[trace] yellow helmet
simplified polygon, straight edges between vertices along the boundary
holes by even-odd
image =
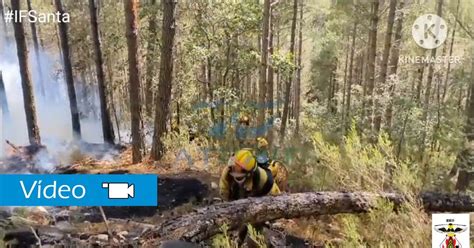
[[[269,145],[267,140],[263,137],[258,137],[257,140],[257,146],[259,149],[267,147]]]
[[[248,172],[249,172],[253,171],[256,167],[256,159],[250,150],[246,149],[241,149],[243,150],[239,150],[235,155],[235,164],[242,168],[244,170]]]
[[[248,125],[246,126],[250,125],[250,118],[246,115],[241,115],[239,119],[239,123],[241,124]]]

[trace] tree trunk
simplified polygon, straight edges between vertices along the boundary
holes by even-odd
[[[121,140],[120,122],[117,114],[117,110],[115,102],[114,94],[113,79],[114,79],[113,70],[111,64],[110,59],[107,59],[107,66],[108,76],[110,84],[111,87],[108,88],[110,105],[110,109],[111,109],[116,127],[116,131],[119,144],[122,143]]]
[[[345,122],[346,113],[345,115],[346,98],[346,94],[348,75],[348,70],[350,54],[351,45],[349,41],[350,41],[350,34],[348,33],[346,34],[347,38],[346,43],[347,46],[345,50],[344,74],[343,79],[342,94],[341,113],[341,126],[343,130],[345,129],[345,125],[346,121]]]
[[[336,75],[338,63],[337,65],[337,59],[334,63],[333,68],[331,74],[330,80],[330,84],[331,86],[329,91],[328,106],[328,112],[334,114],[338,113],[337,112],[337,107],[338,103],[336,98],[335,97],[336,94],[338,90],[337,75]]]
[[[148,41],[147,53],[146,58],[146,75],[145,92],[145,96],[146,112],[147,116],[151,117],[153,112],[154,98],[154,91],[153,84],[155,76],[156,64],[156,53],[157,31],[157,14],[155,10],[156,6],[156,0],[152,0],[149,8],[153,9],[150,17],[149,22],[148,30],[150,37]]]
[[[17,51],[21,80],[23,95],[23,101],[24,105],[29,142],[32,145],[41,145],[40,133],[39,128],[37,122],[37,117],[35,105],[35,101],[33,89],[33,85],[28,63],[28,51],[23,24],[20,22],[13,22],[14,34],[16,43]],[[20,0],[11,0],[11,4],[12,10],[18,13],[21,9],[21,5]]]
[[[214,124],[215,121],[215,114],[214,109],[215,109],[213,105],[214,103],[213,87],[212,82],[212,61],[209,55],[206,60],[206,80],[208,91],[209,97],[209,101],[208,103],[210,107],[209,106],[210,109],[211,119]],[[208,49],[210,49],[211,44],[209,40],[208,45]]]
[[[282,116],[281,110],[282,96],[282,91],[281,72],[279,71],[277,71],[276,80],[276,109],[277,115],[280,119]],[[277,19],[275,20],[276,40],[276,47],[278,51],[280,48],[280,28],[279,23],[280,23],[279,19]]]
[[[421,95],[423,83],[425,67],[426,67],[426,64],[422,62],[417,71],[418,73],[417,84],[416,88],[415,101],[416,101],[418,106],[421,106]]]
[[[269,59],[268,69],[267,80],[268,78],[267,97],[267,101],[269,113],[272,117],[273,119],[274,111],[274,69],[272,65],[272,61],[273,60]],[[268,43],[269,49],[269,58],[273,57],[274,51],[274,33],[275,29],[274,20],[275,18],[273,6],[270,11],[270,18],[269,45]]]
[[[73,135],[74,139],[81,139],[81,132],[79,112],[78,108],[72,68],[70,52],[68,34],[68,24],[64,22],[58,22],[60,41],[63,58],[63,62],[65,77],[67,88],[69,100],[71,116]],[[56,9],[61,15],[65,13],[61,0],[55,0]]]
[[[248,223],[253,224],[285,218],[289,219],[295,218],[346,213],[354,214],[367,212],[376,206],[378,199],[385,199],[394,203],[396,209],[408,200],[402,195],[395,193],[385,193],[379,194],[364,192],[309,192],[307,193],[299,193],[243,199],[204,207],[186,215],[181,216],[165,221],[159,226],[143,234],[141,238],[148,239],[160,238],[162,240],[172,240],[179,239],[194,242],[199,242],[207,239],[220,232],[222,225],[227,224],[231,230],[236,229]],[[431,212],[443,211],[456,212],[469,212],[474,211],[474,200],[467,195],[451,195],[439,193],[421,193],[420,197],[426,211]]]
[[[5,87],[2,74],[2,71],[0,71],[0,102],[3,115],[3,120],[1,121],[8,120],[9,118],[9,112],[8,101]],[[4,124],[6,123],[5,121]]]
[[[0,0],[0,16],[3,26],[4,34],[6,43],[7,42],[9,41],[8,34],[8,29],[7,24],[4,18],[4,11],[5,9],[4,0]]]
[[[331,103],[332,99],[333,85],[333,75],[335,75],[331,72],[329,76],[328,86],[327,95],[327,103],[326,105],[328,114],[329,113],[331,113]]]
[[[38,26],[37,34],[39,39],[39,43],[42,50],[45,50],[44,39],[41,34],[42,34],[41,27],[42,26]]]
[[[283,141],[289,114],[289,108],[290,102],[291,88],[292,82],[294,78],[294,69],[290,70],[288,78],[285,85],[283,114],[280,133],[281,137],[282,142]],[[295,46],[296,26],[298,10],[298,0],[293,0],[293,13],[291,29],[290,46],[290,53],[294,58],[295,50]]]
[[[249,102],[255,103],[257,98],[257,83],[252,74],[251,79],[251,101]]]
[[[471,84],[469,88],[470,92],[468,100],[468,104],[466,108],[467,117],[467,121],[465,129],[465,133],[467,138],[470,142],[474,141],[474,59],[472,60],[471,69],[471,73],[470,78]],[[474,50],[473,48],[472,55],[473,57],[474,55]]]
[[[365,84],[366,86],[365,82],[364,84],[366,67],[365,65],[367,61],[367,55],[366,57],[367,51],[367,49],[363,49],[365,50],[362,50],[359,56],[358,61],[359,61],[357,65],[358,73],[358,77],[357,84],[363,88],[363,93],[365,97]],[[362,104],[364,104],[364,101],[362,101]],[[364,109],[361,110],[364,111]]]
[[[382,58],[380,73],[380,77],[378,90],[377,95],[380,96],[383,94],[383,87],[386,83],[388,63],[390,52],[391,45],[392,41],[392,33],[394,24],[395,16],[395,12],[397,0],[390,0],[389,7],[389,11],[387,19],[387,30],[385,35],[384,48]],[[382,108],[377,103],[375,107],[375,112],[374,129],[376,134],[378,134],[380,130],[382,121]]]
[[[303,0],[301,0],[300,9],[299,23],[300,23],[299,27],[298,42],[298,48],[297,69],[297,73],[295,91],[295,114],[296,124],[295,133],[298,134],[299,132],[300,126],[300,122],[301,92],[301,83],[302,61],[302,56],[303,34],[302,36],[303,28],[303,11],[304,9]]]
[[[345,112],[346,116],[344,119],[346,120],[344,124],[344,129],[347,131],[350,126],[351,119],[351,115],[350,113],[351,109],[351,105],[352,87],[354,81],[353,78],[353,70],[354,58],[355,48],[356,34],[358,22],[354,21],[354,25],[352,31],[351,51],[350,54],[349,74],[348,79],[346,93],[347,91],[346,104],[346,110]]]
[[[428,110],[430,101],[432,84],[434,72],[434,65],[433,63],[429,63],[428,68],[427,81],[426,85],[426,89],[424,97],[424,106],[423,117],[423,121],[427,122],[426,121],[428,117]],[[442,16],[442,12],[443,0],[438,0],[437,5],[437,15],[441,17]],[[437,50],[436,48],[431,50],[431,57],[435,59]]]
[[[401,43],[402,39],[402,35],[403,19],[404,18],[402,10],[404,6],[404,0],[401,0],[398,9],[399,15],[397,19],[397,23],[396,27],[394,40],[391,53],[392,54],[389,65],[389,76],[396,75],[397,73]],[[387,131],[391,129],[393,113],[393,105],[392,101],[393,101],[395,87],[394,83],[391,83],[389,89],[390,97],[386,112],[385,113],[386,129]]]
[[[282,95],[281,90],[282,92],[281,77],[281,72],[277,72],[276,79],[276,95],[277,93],[276,100],[276,109],[277,115],[280,119],[282,117],[281,110]]]
[[[61,41],[59,31],[58,25],[54,25],[55,27],[55,31],[57,43],[57,45],[59,56],[59,61],[62,65],[63,61],[63,57],[64,57],[61,46]]]
[[[156,160],[158,160],[162,158],[165,152],[164,144],[162,139],[166,131],[166,122],[170,113],[170,108],[173,71],[173,51],[175,32],[176,32],[175,25],[175,18],[176,0],[163,0],[162,3],[163,7],[162,40],[160,65],[159,82],[158,92],[155,101],[155,105],[160,107],[155,108],[155,120],[152,151],[151,157]]]
[[[274,7],[271,7],[270,14],[270,21],[269,50],[269,61],[267,79],[268,80],[267,91],[266,103],[268,107],[268,111],[272,122],[271,128],[273,129],[274,117],[275,119],[274,112],[274,69],[272,65],[272,57],[274,53],[274,36],[275,28],[274,21],[275,17],[274,12]],[[274,132],[270,130],[267,135],[267,139],[270,144],[272,144]]]
[[[126,31],[128,51],[129,86],[129,100],[131,116],[131,126],[132,148],[132,162],[137,163],[141,162],[144,154],[143,132],[142,129],[143,125],[142,120],[142,103],[141,90],[140,75],[138,55],[138,8],[139,0],[124,0],[124,6]]]
[[[429,63],[428,68],[427,82],[426,85],[423,106],[423,112],[422,121],[425,123],[424,128],[422,133],[422,137],[420,141],[420,145],[419,150],[420,158],[423,158],[423,154],[425,150],[425,142],[427,134],[427,128],[429,113],[429,107],[431,95],[431,91],[433,78],[434,74],[434,63]],[[437,15],[441,17],[442,16],[442,12],[443,0],[438,0],[437,5]],[[437,49],[435,48],[431,50],[431,57],[434,58],[436,57],[436,53]]]
[[[451,40],[449,52],[449,57],[451,57],[452,56],[454,43],[456,31],[457,21],[459,12],[460,4],[460,0],[458,0],[457,4],[457,8],[456,10],[454,27],[453,28]],[[446,75],[443,86],[442,102],[444,103],[445,101],[448,87],[449,75],[451,67],[451,63],[448,62],[447,68],[446,71]]]
[[[375,82],[375,66],[376,58],[377,36],[377,28],[379,19],[378,15],[379,5],[379,0],[372,0],[371,17],[369,33],[369,40],[370,40],[368,48],[368,58],[367,65],[366,90],[365,97],[368,98],[366,106],[365,106],[367,118],[367,126],[371,127],[372,123],[373,105],[374,92]]]
[[[107,90],[106,89],[103,57],[101,47],[101,43],[98,25],[98,17],[96,4],[96,0],[89,0],[89,5],[92,37],[94,47],[96,70],[98,86],[100,106],[103,137],[105,143],[113,144],[115,139],[109,109],[106,94]]]
[[[35,22],[30,22],[30,24],[32,36],[34,46],[35,54],[35,59],[37,64],[38,72],[38,85],[40,89],[41,96],[45,98],[45,91],[43,81],[44,80],[40,58],[39,47],[39,42],[38,35]],[[31,0],[27,0],[28,11],[32,11],[33,9],[32,10]]]
[[[263,13],[262,31],[261,50],[261,61],[259,76],[259,90],[258,103],[257,132],[257,136],[265,136],[265,127],[264,129],[266,106],[267,80],[268,58],[269,33],[270,15],[270,0],[264,0]]]

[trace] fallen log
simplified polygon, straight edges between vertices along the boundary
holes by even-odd
[[[370,211],[376,204],[377,200],[382,198],[392,202],[397,207],[406,201],[406,197],[396,193],[385,193],[379,194],[364,192],[311,192],[307,193],[300,193],[244,199],[212,205],[198,209],[191,213],[164,222],[159,226],[142,234],[142,239],[181,240],[199,242],[207,239],[220,232],[220,227],[227,224],[230,229],[235,229],[246,223],[259,223],[284,218],[295,218],[320,215],[327,215],[345,213],[362,213]],[[422,193],[419,197],[424,207],[427,212],[474,212],[474,200],[465,195],[434,193]]]
[[[10,156],[16,156],[31,160],[32,158],[40,152],[44,150],[46,150],[46,146],[42,145],[34,145],[18,146],[7,140],[4,141],[12,148],[12,153],[14,153]]]

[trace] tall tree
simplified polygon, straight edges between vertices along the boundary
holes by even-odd
[[[455,16],[455,20],[452,33],[450,44],[449,53],[449,57],[451,57],[453,52],[453,48],[455,39],[456,29],[458,21],[458,18],[460,6],[460,0],[458,0],[457,3],[456,11]],[[442,101],[444,102],[445,101],[448,85],[449,76],[451,68],[451,63],[448,63],[446,71],[446,76],[444,80],[443,89]]]
[[[275,17],[274,13],[275,7],[273,3],[272,4],[270,11],[270,31],[268,49],[269,53],[269,57],[268,70],[267,79],[268,83],[267,88],[267,100],[269,113],[272,117],[273,119],[274,109],[274,66],[273,68],[271,57],[273,56],[274,52],[274,35],[275,27],[274,21]]]
[[[4,18],[4,13],[5,9],[4,0],[0,0],[0,15],[1,21],[3,25],[3,29],[4,31],[5,37],[4,37],[7,42],[8,40],[8,31],[7,24]]]
[[[140,75],[138,55],[138,8],[139,0],[124,0],[124,7],[126,31],[128,51],[128,61],[129,79],[128,77],[129,85],[129,101],[131,116],[131,126],[132,148],[132,162],[137,163],[141,162],[144,154],[144,144],[142,128],[143,125],[142,120],[142,101],[141,92]]]
[[[429,113],[429,107],[431,95],[431,91],[433,78],[434,74],[434,63],[429,62],[428,67],[428,71],[424,97],[423,102],[423,109],[422,120],[425,124],[425,128],[424,128],[422,133],[422,137],[420,141],[419,151],[420,157],[422,160],[424,154],[425,148],[425,144],[427,133],[427,125]],[[441,17],[442,16],[443,0],[438,0],[437,3],[437,15]],[[437,49],[435,48],[431,50],[431,58],[435,58],[436,57]]]
[[[467,109],[466,108],[467,117],[467,121],[465,129],[465,133],[468,140],[468,141],[473,142],[474,140],[474,60],[473,58],[471,64],[470,85],[470,90]],[[473,48],[472,55],[474,58],[474,50]]]
[[[72,124],[73,135],[75,139],[81,139],[81,133],[80,120],[74,81],[70,52],[68,33],[68,24],[65,22],[58,22],[59,33],[62,53],[63,57],[63,65],[68,94],[69,99],[70,109]],[[56,9],[62,16],[65,12],[61,0],[54,0],[55,2]]]
[[[383,84],[384,86],[386,81],[387,75],[387,71],[388,65],[391,46],[392,40],[392,34],[395,18],[395,11],[397,3],[397,0],[390,0],[389,5],[389,11],[387,19],[387,26],[384,43],[384,48],[382,58],[380,73],[378,92],[379,95],[382,95],[383,91]],[[382,119],[382,109],[378,106],[376,106],[374,125],[374,129],[377,134],[380,131]]]
[[[104,64],[101,46],[101,42],[98,24],[98,10],[96,4],[96,0],[89,0],[89,5],[91,28],[92,36],[91,36],[94,48],[97,79],[98,84],[100,107],[101,117],[101,121],[103,134],[103,138],[105,143],[113,144],[115,138],[108,105],[106,94],[107,90],[106,89],[105,81]]]
[[[14,33],[17,49],[17,53],[20,71],[21,80],[23,95],[23,100],[25,112],[28,135],[30,144],[33,145],[37,145],[41,144],[40,133],[39,128],[37,122],[37,118],[35,104],[35,100],[33,90],[33,85],[29,67],[28,62],[28,51],[23,24],[20,22],[13,22]],[[20,0],[11,0],[12,11],[19,13],[21,9],[21,5]]]
[[[294,78],[294,71],[295,70],[291,69],[288,76],[285,86],[284,99],[284,103],[282,120],[280,132],[281,137],[283,138],[285,133],[287,123],[289,114],[290,97],[291,93],[291,88],[292,82]],[[290,53],[292,57],[294,57],[295,51],[295,43],[296,29],[296,25],[298,13],[298,0],[293,0],[293,12],[291,29],[290,42]]]
[[[295,90],[295,112],[296,126],[295,133],[297,134],[299,133],[300,125],[300,114],[301,98],[300,100],[301,94],[301,81],[302,63],[302,59],[303,31],[303,11],[304,9],[303,0],[301,0],[300,9],[299,24],[298,45],[297,69],[296,81]]]
[[[347,47],[345,53],[346,53],[344,65],[343,88],[342,86],[342,100],[341,115],[341,119],[342,127],[345,128],[345,123],[346,123],[345,119],[346,115],[345,113],[346,99],[346,95],[348,71],[349,61],[351,47],[350,49],[350,41],[349,43],[350,37],[350,33],[348,33],[347,36]]]
[[[270,31],[269,40],[269,61],[267,77],[268,81],[267,90],[267,95],[266,99],[268,106],[268,110],[272,123],[273,123],[275,117],[274,112],[274,97],[275,71],[273,65],[272,57],[274,54],[275,20],[275,2],[272,2],[270,12]],[[275,132],[271,131],[267,134],[268,143],[272,143],[274,138],[274,133]]]
[[[43,97],[45,96],[44,81],[42,69],[42,64],[40,60],[39,45],[39,40],[35,22],[30,22],[30,24],[32,36],[34,46],[35,54],[35,58],[37,66],[38,72],[38,85],[40,89],[41,96]],[[27,3],[28,11],[33,11],[32,7],[31,0],[27,0]]]
[[[162,32],[161,40],[162,40],[160,65],[159,82],[158,93],[155,101],[155,105],[160,107],[155,108],[155,120],[153,141],[151,157],[156,160],[163,158],[165,150],[163,141],[163,137],[166,132],[166,122],[171,111],[170,108],[172,83],[173,77],[173,61],[174,39],[176,30],[175,21],[175,12],[177,3],[176,0],[162,0],[163,11]]]
[[[366,80],[366,92],[365,97],[368,97],[366,108],[367,119],[369,128],[372,124],[373,104],[375,81],[375,66],[376,58],[377,36],[377,30],[379,18],[379,6],[380,0],[372,0],[371,8],[371,12],[369,32],[369,41],[367,49],[368,51],[367,72],[366,70],[367,75]]]
[[[265,130],[264,129],[266,106],[267,80],[268,58],[269,38],[270,31],[269,33],[270,15],[270,10],[271,0],[264,0],[263,13],[262,29],[261,52],[261,61],[259,76],[259,93],[258,100],[259,104],[258,109],[257,125],[258,127],[257,131],[257,135],[260,136],[264,135]]]
[[[354,81],[353,74],[354,58],[355,48],[356,34],[358,23],[357,19],[356,21],[355,19],[353,26],[351,34],[352,38],[351,39],[351,44],[350,61],[348,75],[348,79],[346,93],[347,94],[346,99],[346,109],[345,113],[346,117],[344,118],[346,122],[344,124],[345,130],[348,130],[351,114],[351,104],[352,90],[352,86],[355,80]],[[354,14],[355,12],[355,7],[354,9]]]
[[[426,64],[427,63],[424,62],[420,63],[419,67],[416,72],[418,75],[416,79],[416,90],[414,93],[415,97],[414,97],[416,102],[418,106],[421,106],[421,96],[423,81],[425,73]]]
[[[148,41],[146,59],[146,73],[145,80],[146,78],[145,87],[145,98],[146,114],[151,117],[153,112],[153,106],[154,102],[153,101],[154,95],[153,84],[155,76],[156,66],[156,60],[157,34],[158,36],[157,29],[157,14],[155,10],[157,8],[156,4],[156,0],[151,0],[150,8],[152,9],[151,14],[149,18],[148,29],[149,36]]]
[[[0,71],[0,102],[4,120],[6,119],[4,118],[8,118],[9,114],[8,100],[7,99],[6,91],[3,79],[2,71]]]
[[[281,110],[282,94],[282,87],[281,72],[277,70],[276,81],[276,107],[277,115],[280,119],[282,116]],[[277,50],[280,49],[280,18],[275,18],[272,22],[274,23],[275,29],[275,34],[276,42],[275,46]],[[280,16],[279,14],[278,17]]]
[[[432,84],[434,73],[434,65],[433,63],[429,63],[428,68],[427,82],[426,83],[424,99],[424,105],[423,120],[426,121],[428,117],[428,110],[431,93]],[[437,15],[441,17],[442,16],[443,0],[438,0],[437,3]],[[437,49],[435,48],[431,50],[431,57],[434,58],[436,57]]]
[[[398,13],[397,22],[395,30],[394,43],[393,41],[392,47],[391,56],[389,64],[389,75],[396,75],[397,73],[401,43],[402,39],[403,15],[404,0],[401,0],[398,7]],[[393,109],[393,104],[392,102],[395,88],[394,90],[395,85],[392,83],[389,88],[390,97],[388,105],[385,114],[385,119],[387,130],[391,128],[392,123]]]

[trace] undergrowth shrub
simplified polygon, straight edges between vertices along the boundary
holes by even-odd
[[[375,208],[365,215],[343,214],[329,217],[331,228],[338,231],[330,233],[326,240],[326,244],[330,247],[429,247],[431,240],[431,231],[430,216],[424,212],[421,204],[416,195],[423,190],[449,190],[453,183],[445,178],[455,158],[444,151],[425,153],[426,161],[420,161],[397,158],[395,148],[386,134],[381,134],[375,144],[366,144],[353,126],[339,144],[327,141],[322,132],[313,132],[312,141],[315,157],[313,162],[293,167],[292,175],[294,185],[307,191],[322,190],[347,191],[364,191],[377,193],[384,192],[395,192],[405,195],[408,200],[401,206],[394,208],[393,203],[382,200],[378,201]],[[316,218],[315,220],[300,220],[304,225],[298,227],[300,233],[310,234],[309,238],[313,240],[321,240],[320,236],[316,237],[315,233],[328,233]],[[310,233],[315,234],[312,238]]]
[[[221,229],[221,233],[216,235],[212,240],[212,247],[219,248],[235,248],[239,247],[237,242],[231,237],[228,231],[229,229],[228,225],[224,224],[220,229]],[[267,246],[265,241],[265,237],[255,229],[252,225],[248,224],[247,227],[248,233],[247,231],[248,238],[252,239],[259,248],[266,248]]]

